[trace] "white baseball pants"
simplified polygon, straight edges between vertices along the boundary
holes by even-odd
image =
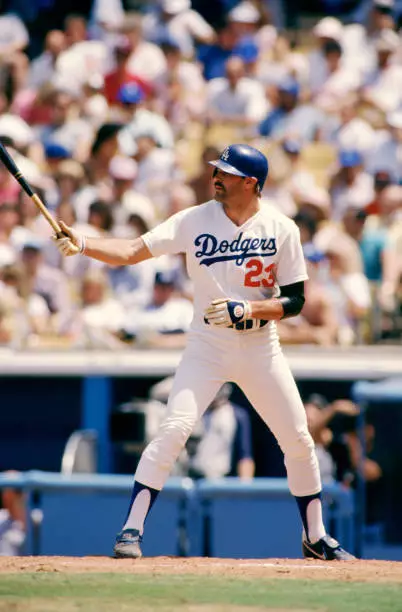
[[[239,332],[232,329],[208,329],[204,332],[192,332],[189,336],[188,343],[176,373],[168,404],[168,414],[154,439],[145,449],[138,465],[135,478],[141,483],[157,490],[162,489],[178,456],[197,422],[214,398],[224,382],[234,382],[239,386],[275,436],[284,454],[290,492],[296,496],[316,495],[321,489],[319,470],[313,441],[308,431],[305,410],[292,374],[277,342],[272,340],[272,327],[269,325],[256,331],[248,332]]]

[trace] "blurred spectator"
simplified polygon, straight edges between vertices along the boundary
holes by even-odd
[[[144,194],[140,193],[133,188],[138,174],[138,166],[134,159],[128,158],[121,156],[116,156],[112,158],[109,167],[109,171],[113,181],[113,194],[111,204],[111,212],[113,216],[113,233],[121,237],[124,235],[132,235],[127,224],[129,217],[134,214],[140,215],[144,220],[148,227],[154,227],[156,220],[156,212],[153,203]]]
[[[21,490],[9,487],[5,487],[0,493],[0,556],[21,556],[23,553],[23,547],[26,536],[25,524],[26,526],[26,515],[24,495]],[[11,477],[15,473],[9,472]]]
[[[52,174],[56,173],[61,162],[66,160],[71,159],[72,155],[71,151],[62,145],[55,142],[49,142],[45,144],[44,151],[45,162],[47,166],[48,171]]]
[[[179,212],[196,204],[196,198],[194,190],[189,186],[180,182],[176,182],[178,183],[172,185],[170,191],[170,195],[169,210],[167,215],[168,217]]]
[[[271,17],[266,5],[263,1],[257,1],[241,0],[228,14],[228,20],[233,24],[240,39],[252,39],[257,46],[259,56],[266,58],[272,50],[277,38],[277,33],[276,29],[271,23]]]
[[[213,146],[206,146],[203,151],[201,157],[201,166],[198,173],[195,176],[190,182],[190,186],[194,191],[197,205],[213,199],[214,193],[214,189],[212,181],[211,168],[209,162],[218,158],[220,154],[220,150]]]
[[[80,189],[83,186],[85,175],[84,169],[80,163],[74,160],[69,159],[60,162],[55,172],[54,177],[57,188],[57,196],[60,201],[71,199],[73,201],[75,195]]]
[[[198,59],[203,67],[203,73],[206,80],[223,77],[225,73],[225,65],[230,56],[237,55],[236,51],[236,47],[239,41],[239,37],[234,24],[229,22],[220,26],[217,30],[217,41],[213,44],[205,45],[201,45],[198,51]]]
[[[340,328],[336,306],[331,299],[331,296],[324,282],[322,272],[322,263],[325,258],[324,254],[316,249],[311,242],[304,245],[309,280],[305,288],[305,296],[306,300],[301,314],[296,317],[279,321],[276,326],[282,343],[289,344],[316,344],[326,346],[335,345],[338,341],[338,336]]]
[[[148,83],[130,71],[128,66],[131,54],[133,49],[129,37],[121,35],[116,41],[114,47],[114,69],[106,74],[104,78],[104,94],[108,103],[111,105],[119,103],[118,94],[122,86],[131,83],[135,83],[140,86],[144,93],[148,95],[152,90]]]
[[[338,340],[341,344],[349,345],[361,341],[362,335],[360,325],[368,314],[371,306],[371,297],[369,283],[363,272],[362,262],[356,245],[346,236],[340,234],[328,244],[325,252],[328,263],[328,278],[325,285],[333,303],[336,308],[339,325]],[[356,215],[356,209],[351,209],[352,214]],[[349,215],[349,210],[345,216],[345,221]]]
[[[193,306],[189,300],[175,295],[177,288],[177,273],[173,270],[166,269],[155,274],[154,279],[153,293],[150,301],[144,308],[131,310],[127,314],[124,330],[133,337],[143,346],[171,346],[182,347],[185,342],[185,332],[189,329],[193,314]]]
[[[332,217],[336,220],[340,220],[345,210],[350,206],[363,209],[373,200],[374,194],[374,184],[373,177],[364,170],[364,160],[361,153],[356,150],[343,150],[339,152],[338,161],[338,168],[331,178],[330,191],[332,202]]]
[[[126,34],[132,49],[127,66],[128,71],[142,79],[147,83],[153,84],[166,69],[166,62],[163,54],[157,45],[144,40],[142,30],[142,16],[135,14],[127,14],[120,29],[122,34]]]
[[[358,96],[354,92],[338,100],[338,114],[335,125],[329,122],[330,131],[323,137],[334,144],[338,150],[357,150],[366,161],[376,142],[376,133],[372,126],[364,119],[358,115]],[[323,126],[324,133],[327,126]]]
[[[371,72],[367,74],[363,89],[361,94],[363,101],[377,108],[386,113],[397,110],[401,104],[402,100],[402,68],[400,65],[393,63],[392,58],[400,45],[400,40],[396,32],[390,29],[383,29],[378,35],[375,42],[375,47],[377,54],[377,65]]]
[[[245,65],[241,58],[235,56],[228,59],[225,65],[225,77],[215,78],[209,81],[207,91],[207,118],[210,123],[218,122],[223,124],[227,123],[237,125],[254,126],[263,119],[267,111],[267,103],[263,88],[259,83],[245,76]]]
[[[286,157],[289,167],[284,184],[292,196],[296,201],[300,201],[302,194],[306,193],[311,194],[317,186],[315,177],[303,161],[302,155],[303,145],[299,140],[286,138],[282,142],[282,149]]]
[[[166,59],[166,70],[161,76],[156,85],[158,100],[154,102],[154,109],[160,111],[174,128],[176,135],[181,133],[185,130],[189,120],[201,120],[205,111],[206,97],[206,88],[200,65],[194,62],[184,61],[179,45],[172,40],[162,42],[161,47]]]
[[[23,22],[17,15],[10,12],[0,15],[0,81],[1,89],[6,92],[6,96],[12,97],[24,84],[28,67],[28,61],[26,55],[23,53],[29,42],[29,34]]]
[[[52,330],[56,333],[62,334],[67,333],[71,314],[71,301],[68,287],[64,275],[61,271],[50,266],[44,263],[43,248],[43,243],[37,239],[32,239],[24,243],[21,254],[21,258],[26,281],[33,289],[37,293],[43,297],[52,316]]]
[[[84,120],[79,118],[77,105],[79,100],[70,92],[59,90],[54,91],[52,98],[51,115],[49,124],[36,127],[35,130],[42,144],[55,143],[62,146],[67,150],[71,152],[71,156],[80,161],[84,161],[87,159],[90,146],[93,135],[93,131],[90,125]]]
[[[342,100],[348,95],[356,91],[360,84],[361,80],[358,72],[342,64],[342,46],[335,40],[329,40],[324,43],[322,50],[326,68],[326,73],[321,83],[314,88],[311,88],[312,97],[315,105],[320,109],[329,113],[337,111]]]
[[[103,338],[102,334],[97,335],[96,331],[104,332],[104,338],[109,334],[117,337],[118,332],[122,329],[125,317],[125,312],[121,303],[114,297],[110,294],[107,276],[104,271],[98,269],[89,271],[83,276],[81,287],[81,306],[79,315],[83,328],[83,333],[87,334],[90,338]],[[90,336],[93,330],[95,336]]]
[[[36,161],[35,157],[38,147],[41,151],[41,147],[35,141],[35,135],[34,131],[26,121],[20,117],[11,113],[5,112],[0,115],[0,137],[2,142],[5,146],[9,146],[24,155],[28,155]]]
[[[174,475],[179,476],[188,476],[192,478],[220,478],[228,476],[237,476],[243,479],[251,479],[254,475],[255,467],[253,457],[250,415],[246,409],[233,403],[230,399],[232,388],[231,383],[225,383],[218,392],[191,435],[183,451],[175,464]],[[150,391],[150,398],[166,405],[174,377],[169,377],[162,380],[152,387]]]
[[[45,299],[39,293],[35,291],[31,280],[28,276],[26,271],[21,264],[15,264],[4,267],[0,272],[0,277],[5,286],[15,291],[16,298],[15,307],[18,317],[19,326],[21,324],[26,335],[25,341],[29,344],[31,334],[38,336],[52,331],[51,324],[51,313],[48,305]]]
[[[402,111],[398,110],[386,115],[386,130],[377,132],[377,141],[367,161],[367,171],[373,174],[377,172],[388,172],[393,178],[395,182],[402,182],[402,167],[400,162],[400,158],[402,147]]]
[[[112,197],[112,182],[109,171],[111,159],[116,155],[119,148],[118,139],[118,134],[122,128],[122,124],[118,123],[104,123],[98,130],[92,143],[91,154],[86,166],[87,177],[89,181],[88,184],[84,184],[81,190],[75,194],[74,204],[78,222],[86,222],[88,218],[88,209],[91,202],[97,199],[101,199],[105,201],[111,201]]]
[[[10,240],[14,229],[17,226],[19,218],[17,203],[5,202],[0,204],[0,245],[3,245],[11,250],[14,248]]]
[[[374,197],[372,201],[366,206],[365,211],[369,215],[378,215],[380,208],[380,202],[381,195],[385,189],[389,186],[393,185],[395,181],[389,172],[385,171],[379,171],[374,174]]]
[[[124,111],[124,115],[123,120],[128,123],[119,136],[119,145],[122,153],[128,156],[135,156],[137,152],[136,140],[139,136],[151,134],[157,145],[163,148],[173,148],[174,144],[174,137],[172,129],[166,119],[161,115],[142,107],[141,103],[144,101],[144,91],[135,83],[130,83],[122,86],[118,93],[118,99],[122,106]]]
[[[4,218],[1,217],[1,211],[4,204],[15,204],[17,201],[20,188],[18,184],[10,173],[3,164],[0,164],[0,233],[4,231],[2,225],[4,222]],[[4,211],[7,209],[3,209],[3,213]]]
[[[157,5],[145,16],[143,27],[145,37],[149,40],[159,45],[166,39],[172,39],[178,44],[182,53],[185,58],[190,59],[193,57],[195,44],[203,43],[206,44],[212,43],[215,37],[214,30],[206,20],[196,11],[192,9],[190,0],[160,0],[159,5]]]
[[[253,479],[255,469],[252,450],[251,423],[249,415],[246,409],[230,402],[231,385],[225,383],[211,403],[188,440],[185,449],[179,458],[176,468],[176,473],[193,478],[221,478],[229,476],[236,476],[245,480]]]
[[[386,228],[379,226],[370,227],[367,223],[367,217],[363,211],[358,211],[351,209],[344,217],[343,221],[346,232],[350,236],[358,243],[362,257],[365,275],[368,280],[373,286],[376,295],[382,308],[388,311],[392,311],[395,306],[395,296],[397,285],[399,281],[399,272],[398,261],[395,249],[395,245],[391,242],[390,237]]]
[[[322,396],[318,394],[311,394],[304,403],[309,430],[314,441],[321,477],[323,484],[331,484],[336,481],[349,488],[355,479],[355,468],[352,464],[347,443],[339,435],[335,435],[330,426],[331,422],[338,415],[355,416],[359,414],[359,408],[352,402],[346,399],[336,400],[330,403]]]
[[[124,307],[127,311],[144,308],[151,302],[154,285],[155,271],[155,263],[151,260],[147,260],[136,266],[119,266],[106,269],[108,276],[110,285],[114,295]],[[144,227],[143,230],[147,231],[148,228]]]
[[[350,463],[350,472],[354,477],[351,483],[354,489],[357,484],[357,476],[360,475],[364,480],[365,498],[365,525],[379,525],[384,519],[384,495],[383,468],[376,458],[376,430],[372,416],[369,411],[365,414],[363,431],[358,431],[357,415],[343,413],[339,414],[333,424],[333,428],[346,446]]]
[[[4,269],[8,268],[7,260],[1,259],[0,262],[0,347],[10,347],[14,349],[20,349],[25,347],[28,339],[28,328],[26,320],[21,314],[21,301],[18,297],[13,289],[8,287],[2,280]],[[5,254],[0,250],[0,258]]]
[[[66,40],[64,32],[57,30],[51,30],[46,36],[44,44],[44,50],[39,56],[32,61],[29,68],[28,81],[28,87],[31,89],[38,89],[46,83],[52,82],[55,76],[57,70],[56,65],[58,59],[60,55],[66,48]]]
[[[265,119],[260,123],[259,130],[260,135],[269,137],[278,141],[287,138],[296,138],[303,142],[315,140],[322,123],[323,118],[317,109],[309,104],[299,104],[300,88],[299,84],[292,78],[287,78],[280,82],[277,88],[278,92],[278,101],[275,107],[270,111]]]
[[[88,79],[88,75],[103,75],[106,69],[108,62],[109,52],[105,42],[98,40],[90,40],[88,36],[86,19],[83,15],[75,14],[71,14],[66,17],[64,24],[64,29],[66,44],[66,48],[58,57],[56,66],[57,70],[55,78],[56,84],[68,88],[78,96],[82,86]]]
[[[90,14],[89,27],[90,36],[95,39],[99,39],[103,40],[107,43],[113,44],[115,37],[115,33],[122,24],[124,20],[124,8],[122,0],[93,0]]]
[[[104,79],[102,75],[96,72],[95,74],[89,75],[82,85],[80,105],[80,116],[89,123],[92,127],[96,129],[106,122],[109,117],[109,107],[103,93],[104,87]]]
[[[142,193],[149,197],[155,207],[156,216],[161,219],[165,219],[169,211],[170,197],[170,189],[172,185],[181,178],[181,173],[177,165],[176,155],[172,150],[159,148],[153,134],[144,134],[136,138],[136,158],[138,165],[138,172],[135,183],[135,187]]]
[[[324,17],[313,27],[313,33],[315,40],[315,48],[308,53],[309,72],[308,79],[308,88],[313,94],[319,90],[328,78],[328,64],[326,59],[325,50],[327,43],[334,43],[341,44],[344,31],[344,27],[340,21],[334,17]]]
[[[307,211],[299,211],[293,218],[294,222],[295,222],[299,229],[301,242],[303,246],[308,243],[312,243],[317,230],[318,225],[316,219]]]
[[[100,200],[96,200],[90,204],[88,215],[88,224],[93,227],[97,230],[100,236],[104,234],[108,234],[111,230],[113,226],[113,212],[110,205]]]

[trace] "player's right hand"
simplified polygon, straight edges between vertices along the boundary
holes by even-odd
[[[83,252],[84,248],[84,237],[78,232],[69,226],[66,225],[63,221],[59,221],[59,224],[62,230],[62,235],[53,235],[52,237],[58,249],[63,256],[70,256],[78,254]]]

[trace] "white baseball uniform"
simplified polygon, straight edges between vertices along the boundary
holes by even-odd
[[[194,285],[194,316],[186,348],[176,373],[168,405],[168,414],[155,439],[147,446],[137,467],[136,481],[158,490],[162,488],[180,452],[197,421],[209,405],[224,382],[231,381],[239,386],[273,433],[284,452],[290,491],[297,496],[313,495],[321,490],[320,476],[312,439],[308,431],[305,412],[297,387],[280,347],[275,322],[262,322],[254,319],[237,325],[245,329],[215,327],[204,322],[204,311],[215,298],[226,297],[239,300],[262,300],[279,294],[279,286],[291,284],[308,279],[298,229],[294,223],[273,207],[262,205],[261,209],[241,226],[236,226],[225,213],[221,203],[212,200],[202,205],[181,211],[143,236],[145,243],[153,255],[185,253],[187,258],[187,268]]]

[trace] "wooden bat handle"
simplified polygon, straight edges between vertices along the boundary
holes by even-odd
[[[59,225],[57,222],[52,216],[40,198],[35,192],[31,197],[34,202],[53,229],[58,236],[64,235]]]

